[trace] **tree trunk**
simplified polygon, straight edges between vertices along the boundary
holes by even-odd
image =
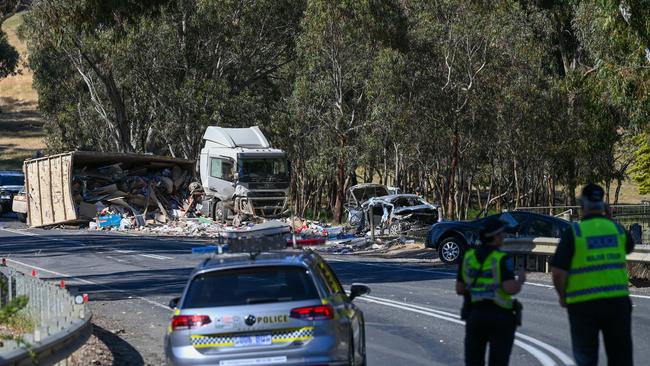
[[[395,159],[394,172],[394,177],[393,186],[396,187],[400,187],[400,169],[399,165],[400,161],[399,156],[399,148],[398,144],[394,144]]]
[[[342,222],[343,214],[343,208],[345,197],[345,182],[346,180],[345,157],[341,154],[338,159],[337,167],[336,180],[337,187],[336,188],[336,196],[333,215],[334,215],[334,221],[339,224]],[[345,137],[340,137],[340,147],[343,148],[345,147],[347,142]]]
[[[383,181],[379,181],[384,185],[387,185],[388,179],[388,157],[387,148],[386,144],[384,144],[383,155],[383,170],[384,172]]]
[[[456,171],[458,166],[459,160],[459,145],[460,141],[459,133],[457,128],[454,129],[454,135],[452,141],[452,156],[450,169],[448,179],[448,183],[447,210],[447,219],[454,219],[453,215],[456,211],[455,207],[456,193],[455,179],[456,175]]]
[[[619,203],[620,192],[622,187],[622,178],[618,177],[620,178],[617,178],[617,183],[616,187],[614,200],[613,204],[615,205]]]
[[[515,204],[514,206],[516,210],[519,206],[519,203],[521,198],[521,194],[518,176],[517,161],[516,163],[516,159],[513,163],[514,180],[515,188]]]

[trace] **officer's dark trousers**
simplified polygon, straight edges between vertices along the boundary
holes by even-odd
[[[578,366],[594,366],[598,365],[599,341],[599,333],[602,332],[609,366],[633,366],[633,350],[631,332],[631,316],[632,306],[629,297],[596,300],[575,304],[569,304],[568,309],[574,357]]]
[[[487,306],[479,306],[475,305],[466,323],[465,354],[466,366],[483,366],[485,363],[485,355],[487,346],[489,343],[489,366],[504,366],[508,364],[514,340],[514,336],[516,328],[514,316],[512,312],[499,308],[495,305]]]

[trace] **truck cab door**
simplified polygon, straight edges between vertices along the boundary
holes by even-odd
[[[207,178],[209,192],[210,191],[221,200],[230,200],[234,194],[235,190],[235,163],[233,159],[219,156],[210,156],[208,159],[208,180]]]

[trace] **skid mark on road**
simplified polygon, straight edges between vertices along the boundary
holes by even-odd
[[[571,358],[563,352],[555,347],[545,343],[535,338],[520,333],[516,333],[517,337],[527,341],[535,345],[527,343],[519,339],[515,339],[515,345],[529,353],[539,361],[543,366],[553,366],[557,365],[555,361],[539,348],[541,348],[548,352],[559,359],[563,365],[571,366],[575,364]],[[412,304],[366,295],[358,298],[361,300],[385,306],[391,307],[416,313],[432,317],[454,323],[460,325],[465,325],[464,321],[460,320],[458,315],[447,312]]]

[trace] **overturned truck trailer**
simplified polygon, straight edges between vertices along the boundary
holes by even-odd
[[[137,211],[133,202],[137,202],[145,213],[149,207],[160,207],[165,216],[167,210],[162,210],[161,201],[174,204],[177,197],[195,177],[195,161],[161,156],[139,154],[74,151],[25,161],[24,166],[28,224],[33,227],[40,227],[63,224],[78,224],[88,222],[95,218],[96,212],[93,203],[105,200],[115,200],[131,210]]]

